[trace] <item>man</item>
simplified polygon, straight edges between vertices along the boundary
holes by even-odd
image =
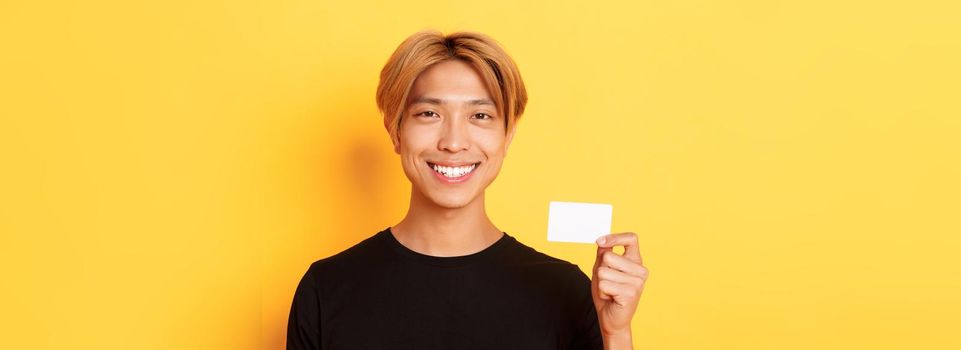
[[[294,295],[288,324],[287,349],[631,349],[630,323],[649,272],[642,266],[635,233],[610,234],[599,239],[592,281],[575,265],[536,251],[496,227],[486,215],[484,193],[499,171],[528,98],[515,62],[491,39],[483,34],[463,32],[447,35],[427,30],[410,36],[397,48],[381,72],[376,98],[394,147],[412,187],[408,213],[400,222],[337,254],[314,262],[304,275]],[[616,244],[625,247],[623,256],[612,252]]]

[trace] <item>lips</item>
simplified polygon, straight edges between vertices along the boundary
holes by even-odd
[[[435,165],[437,165],[449,167],[459,167],[470,166],[475,164],[479,164],[481,162],[448,162],[444,161],[440,162],[432,162],[428,161],[427,163],[432,167]]]
[[[476,170],[480,163],[480,162],[471,163],[469,162],[438,162],[440,163],[427,162],[428,166],[435,175],[441,182],[448,183],[460,183],[468,180]],[[458,166],[449,166],[446,164],[455,164]]]

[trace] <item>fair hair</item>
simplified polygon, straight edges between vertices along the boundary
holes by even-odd
[[[393,53],[382,69],[376,95],[377,105],[384,118],[384,125],[393,140],[397,140],[403,112],[406,108],[409,92],[416,78],[426,69],[432,65],[444,61],[454,59],[460,60],[470,65],[478,72],[494,102],[499,113],[505,121],[505,132],[512,130],[523,113],[527,100],[527,93],[516,64],[495,40],[481,33],[469,32],[457,32],[446,35],[434,30],[428,30],[415,33],[402,42]]]

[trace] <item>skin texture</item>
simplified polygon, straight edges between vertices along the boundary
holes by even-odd
[[[592,287],[592,296],[600,323],[606,349],[632,349],[632,335],[630,325],[649,273],[643,265],[638,245],[637,235],[632,232],[611,233],[597,239],[597,254],[593,268]],[[623,254],[617,254],[613,250],[615,246],[624,246]]]
[[[490,96],[477,72],[468,64],[458,60],[448,60],[433,65],[419,75],[415,81],[409,94],[408,105],[402,116],[398,137],[394,142],[394,150],[399,155],[404,172],[412,184],[410,206],[406,217],[392,229],[399,241],[415,251],[433,256],[456,256],[470,254],[484,249],[500,239],[503,234],[489,219],[485,210],[485,190],[499,172],[514,132],[505,133],[503,118],[493,104],[478,104],[471,101],[491,101]],[[455,184],[444,183],[436,178],[434,170],[428,166],[427,162],[481,162],[466,182]],[[440,101],[427,101],[422,99],[435,99]]]
[[[391,228],[396,239],[411,250],[432,256],[461,256],[481,251],[500,239],[503,234],[489,219],[485,211],[484,192],[499,173],[516,127],[510,132],[505,132],[504,116],[499,115],[479,74],[467,63],[457,60],[448,60],[433,65],[419,75],[410,92],[407,107],[402,116],[398,137],[392,140],[406,176],[412,183],[410,205],[404,220]],[[632,349],[630,321],[636,309],[648,272],[642,265],[635,233],[626,232],[608,235],[605,242],[599,241],[592,282],[592,294],[607,349]],[[436,178],[434,170],[428,166],[427,162],[481,162],[466,182],[455,184],[445,183]],[[613,253],[613,246],[625,246],[624,256]]]

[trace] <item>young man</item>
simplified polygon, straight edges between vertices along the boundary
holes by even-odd
[[[305,273],[295,292],[288,322],[287,349],[631,349],[631,322],[648,273],[642,264],[634,233],[610,234],[599,240],[592,281],[575,265],[534,250],[497,228],[486,215],[484,193],[499,171],[527,101],[526,91],[514,61],[490,38],[481,34],[462,32],[448,35],[430,31],[413,34],[398,47],[381,72],[377,101],[403,169],[412,186],[408,213],[400,222],[335,255],[314,262]],[[623,256],[612,252],[615,244],[626,247]]]

